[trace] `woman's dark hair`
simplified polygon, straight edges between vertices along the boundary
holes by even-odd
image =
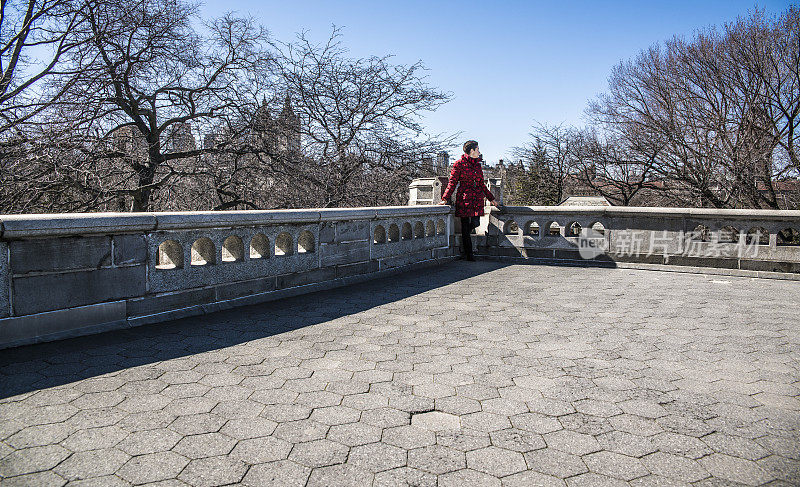
[[[470,150],[476,149],[479,145],[477,141],[473,140],[468,140],[468,141],[464,143],[463,147],[464,153],[468,154],[472,151]]]

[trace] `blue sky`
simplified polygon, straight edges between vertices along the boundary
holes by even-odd
[[[279,40],[290,41],[298,31],[306,31],[312,39],[323,41],[329,36],[332,24],[343,28],[343,43],[354,57],[392,54],[396,63],[409,64],[421,59],[428,69],[428,82],[454,95],[453,100],[422,120],[430,133],[462,133],[462,139],[478,139],[485,157],[491,164],[510,155],[511,148],[525,143],[534,122],[580,125],[587,102],[606,89],[608,76],[615,65],[636,55],[641,50],[677,35],[690,36],[698,29],[726,23],[756,7],[765,9],[769,16],[780,14],[790,3],[776,0],[650,1],[468,1],[333,1],[307,0],[300,2],[253,0],[206,0],[201,8],[204,16],[214,17],[230,10],[255,17]]]

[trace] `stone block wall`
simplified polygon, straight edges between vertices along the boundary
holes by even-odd
[[[420,266],[438,264],[452,257],[448,238],[453,224],[449,206],[417,206],[349,209],[155,213],[147,214],[24,215],[0,216],[0,348],[189,316],[339,286]]]

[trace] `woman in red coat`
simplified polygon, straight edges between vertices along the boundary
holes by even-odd
[[[485,185],[481,165],[481,155],[477,141],[469,140],[463,146],[464,153],[460,160],[456,161],[452,169],[447,187],[442,196],[442,201],[438,204],[449,204],[449,200],[458,183],[455,204],[456,208],[455,215],[461,218],[462,240],[465,260],[474,261],[470,232],[479,225],[479,217],[484,214],[484,197],[489,200],[492,205],[499,206],[494,196]]]

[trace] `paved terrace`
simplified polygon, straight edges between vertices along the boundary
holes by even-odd
[[[800,481],[800,288],[796,282],[654,271],[456,262],[428,270],[256,306],[72,340],[0,351],[0,475],[2,485],[216,485],[240,483],[262,486],[407,485],[423,486],[531,485],[798,485]]]

